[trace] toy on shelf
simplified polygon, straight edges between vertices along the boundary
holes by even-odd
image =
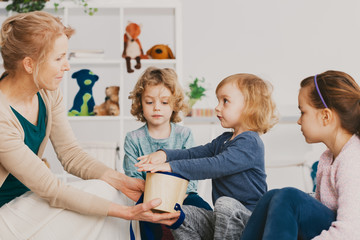
[[[116,116],[120,114],[119,101],[119,93],[120,87],[118,86],[108,86],[110,87],[106,87],[105,92],[106,97],[105,98],[105,102],[100,105],[96,105],[94,108],[94,115],[99,116],[104,116],[108,115],[112,116]]]
[[[147,54],[150,58],[155,59],[175,59],[174,55],[172,51],[168,45],[160,44],[156,45],[155,45],[147,51]]]
[[[140,59],[145,59],[149,58],[147,56],[143,54],[143,51],[139,38],[138,38],[141,32],[141,26],[135,23],[130,22],[127,26],[126,29],[124,36],[124,48],[122,56],[126,61],[127,73],[131,73],[135,71],[131,68],[131,59],[135,59],[136,61],[135,69],[139,69],[141,68],[141,64]]]
[[[98,76],[94,74],[91,70],[87,69],[82,69],[72,74],[72,78],[75,78],[80,88],[74,99],[73,106],[68,112],[68,116],[86,116],[93,115],[93,109],[95,105],[95,102],[92,93],[92,89],[95,83],[99,78]]]

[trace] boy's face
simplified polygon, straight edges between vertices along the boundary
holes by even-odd
[[[145,86],[145,90],[142,95],[142,108],[144,117],[146,120],[149,128],[153,127],[166,126],[170,125],[170,119],[173,112],[173,108],[171,106],[170,101],[172,96],[171,91],[162,84],[151,86]]]
[[[321,109],[317,109],[310,105],[309,93],[310,89],[309,87],[305,87],[300,89],[298,97],[298,103],[301,114],[300,119],[296,122],[301,126],[301,130],[304,136],[307,143],[316,143],[321,141],[317,136],[321,135],[320,132],[322,128],[322,124]]]
[[[216,93],[218,101],[219,102],[215,109],[217,116],[221,123],[222,127],[226,128],[230,128],[234,129],[234,133],[237,134],[243,131],[240,119],[242,111],[243,111],[245,104],[244,96],[240,90],[235,84],[230,82],[222,86]]]

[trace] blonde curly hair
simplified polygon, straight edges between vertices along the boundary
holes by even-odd
[[[263,80],[257,76],[252,74],[241,73],[232,75],[222,80],[218,85],[216,89],[216,94],[220,88],[226,84],[233,83],[241,91],[244,96],[245,102],[245,106],[241,115],[241,119],[239,119],[246,128],[253,131],[263,134],[272,128],[279,120],[278,113],[275,102],[273,101],[272,96],[273,86],[268,82]]]
[[[185,101],[184,92],[181,86],[178,81],[176,72],[172,69],[168,68],[164,68],[162,69],[154,67],[148,67],[142,75],[138,80],[130,94],[128,98],[132,100],[131,110],[131,114],[137,118],[140,122],[147,122],[143,114],[142,100],[142,96],[147,86],[151,86],[164,85],[168,89],[169,89],[172,95],[169,103],[173,110],[170,120],[170,122],[179,122],[182,120],[179,113],[182,112],[185,114],[188,112],[188,106]]]

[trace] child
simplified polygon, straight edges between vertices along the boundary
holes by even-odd
[[[137,158],[155,151],[160,148],[177,149],[183,149],[191,147],[194,145],[193,137],[190,129],[177,124],[181,119],[178,112],[187,110],[187,106],[184,100],[183,90],[177,80],[177,76],[174,70],[168,68],[160,69],[153,67],[149,67],[139,79],[129,97],[132,101],[132,105],[131,114],[136,117],[140,121],[145,122],[144,126],[134,131],[127,133],[125,140],[124,147],[125,153],[123,167],[126,175],[141,179],[146,179],[146,172],[142,173],[138,172],[134,164],[138,162]],[[197,181],[190,181],[187,190],[187,196],[184,201],[184,205],[189,204],[211,210],[209,204],[202,199],[197,193]],[[160,229],[152,231],[156,234],[161,233]]]
[[[301,191],[293,188],[287,188],[272,190],[265,194],[256,207],[243,234],[243,240],[270,239],[317,239],[360,239],[360,193],[359,189],[360,181],[359,175],[360,167],[360,141],[359,136],[360,124],[360,88],[351,76],[345,73],[337,71],[327,71],[321,74],[309,77],[302,81],[298,99],[301,116],[298,121],[305,139],[309,143],[323,142],[328,148],[320,157],[317,174],[316,199]]]
[[[259,135],[265,133],[276,123],[277,119],[275,112],[276,107],[271,97],[272,86],[253,74],[236,74],[226,78],[220,82],[216,89],[217,98],[219,102],[215,110],[223,128],[232,128],[233,132],[225,132],[208,144],[184,150],[176,150],[162,149],[149,155],[140,157],[140,162],[136,164],[140,171],[167,171],[180,174],[189,179],[212,179],[212,198],[215,203],[214,212],[187,206],[182,206],[186,216],[184,223],[177,230],[173,231],[175,237],[181,239],[227,239],[234,236],[240,237],[244,227],[259,198],[267,191],[266,176],[264,166],[264,145]]]

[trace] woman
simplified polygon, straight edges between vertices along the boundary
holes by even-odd
[[[75,30],[63,25],[59,19],[46,12],[33,12],[11,16],[2,24],[0,43],[5,71],[0,80],[0,227],[0,237],[6,239],[52,239],[63,238],[68,232],[72,239],[88,239],[97,238],[103,227],[108,228],[103,222],[110,222],[108,216],[125,219],[132,219],[156,222],[170,225],[175,222],[179,214],[154,214],[149,210],[162,202],[159,198],[146,203],[132,206],[125,206],[118,203],[127,201],[117,189],[133,200],[138,200],[144,188],[144,181],[130,178],[105,166],[88,155],[79,147],[67,119],[59,87],[65,71],[69,70],[67,56],[68,40]],[[44,149],[49,138],[65,170],[84,179],[98,179],[89,181],[82,181],[71,186],[66,185],[57,179],[41,160]],[[113,229],[121,229],[116,224]],[[128,222],[122,221],[128,226]]]

